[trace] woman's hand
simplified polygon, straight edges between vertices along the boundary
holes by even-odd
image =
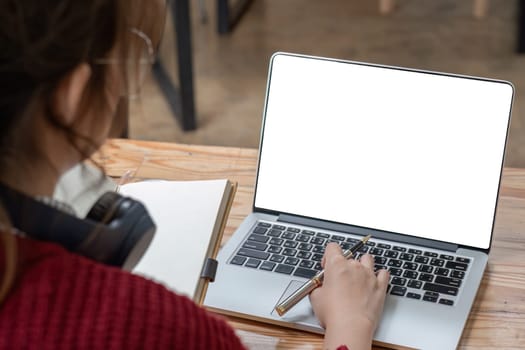
[[[382,311],[389,279],[389,273],[385,270],[381,270],[375,275],[374,270],[374,262],[373,257],[367,254],[361,257],[360,261],[344,258],[340,247],[333,242],[327,245],[322,264],[325,270],[323,285],[312,292],[310,299],[315,313],[325,330],[325,344],[327,349],[334,349],[343,344],[354,350],[365,348],[370,349],[373,334],[378,324]]]

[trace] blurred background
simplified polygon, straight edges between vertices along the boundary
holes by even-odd
[[[517,53],[520,4],[518,0],[288,0],[253,0],[239,22],[228,34],[218,34],[217,9],[219,0],[189,0],[189,18],[190,23],[193,72],[193,85],[196,128],[185,132],[161,89],[158,77],[149,76],[143,89],[141,99],[131,103],[129,133],[130,138],[184,143],[258,148],[269,58],[276,50],[384,64],[509,80],[515,85],[516,90],[510,134],[507,151],[506,166],[525,167],[525,99],[525,55]],[[179,85],[176,37],[181,31],[174,28],[178,18],[171,17],[167,24],[159,59],[175,85]],[[229,0],[233,5],[239,0]]]

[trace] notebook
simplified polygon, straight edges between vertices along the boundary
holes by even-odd
[[[209,282],[214,280],[217,263],[215,259],[220,246],[223,232],[236,189],[236,184],[226,179],[216,180],[182,181],[148,180],[126,184],[119,187],[119,193],[137,199],[145,205],[157,227],[155,236],[141,259],[131,272],[153,280],[180,294],[190,297],[198,304],[202,303]],[[109,178],[103,178],[97,168],[87,165],[73,168],[60,181],[55,192],[55,198],[71,205],[79,216],[85,216],[91,206],[103,192],[116,190],[117,185]]]
[[[139,200],[145,205],[157,226],[156,234],[144,255],[135,267],[133,273],[141,275],[163,284],[171,290],[191,298],[198,304],[202,303],[209,282],[214,281],[217,264],[215,258],[219,249],[223,233],[236,189],[236,185],[225,179],[217,180],[177,181],[152,180],[126,184],[120,187],[120,193]]]
[[[219,266],[215,283],[209,288],[204,304],[216,312],[318,333],[323,333],[306,297],[281,318],[274,310],[275,306],[298,288],[321,268],[319,263],[327,242],[338,242],[344,249],[370,233],[373,237],[360,252],[374,255],[375,269],[390,269],[391,277],[382,318],[374,337],[375,344],[398,348],[451,349],[457,347],[486,267],[490,250],[513,96],[513,86],[507,82],[481,78],[277,52],[270,62],[253,209],[218,255]]]

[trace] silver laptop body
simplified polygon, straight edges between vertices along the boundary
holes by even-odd
[[[376,257],[376,268],[390,268],[392,276],[381,322],[374,336],[374,342],[398,348],[452,349],[457,347],[487,264],[490,248],[514,90],[509,82],[284,53],[276,53],[270,63],[253,211],[243,222],[218,255],[219,266],[215,282],[210,284],[204,304],[216,312],[323,334],[306,298],[282,318],[273,310],[276,304],[295,290],[315,271],[325,243],[335,241],[347,246],[364,235],[372,234],[373,240],[365,249]]]

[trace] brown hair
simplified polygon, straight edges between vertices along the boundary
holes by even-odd
[[[47,120],[54,126],[64,131],[73,147],[84,157],[79,144],[90,144],[89,135],[78,135],[73,131],[74,126],[69,127],[61,124],[51,111],[51,98],[59,82],[71,71],[81,63],[90,63],[92,73],[82,100],[80,111],[97,108],[101,111],[108,107],[104,92],[108,77],[108,65],[96,64],[97,60],[106,58],[111,54],[118,59],[125,60],[133,53],[128,44],[129,28],[136,28],[145,33],[156,43],[160,40],[163,22],[158,16],[164,16],[164,0],[0,0],[0,88],[0,170],[15,164],[19,157],[47,157],[39,153],[31,141],[32,135],[20,135],[19,129],[30,124],[34,110],[38,108],[45,113]],[[5,267],[9,267],[16,257],[12,250],[16,249],[15,240],[9,237],[10,233],[0,226],[0,240],[6,261]],[[3,270],[0,282],[0,304],[3,296],[4,286],[12,284],[12,274]],[[0,223],[9,228],[8,218],[1,214]]]

